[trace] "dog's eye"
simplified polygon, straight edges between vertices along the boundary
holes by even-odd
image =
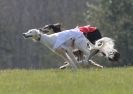
[[[98,44],[98,46],[101,46],[102,44],[101,40]]]

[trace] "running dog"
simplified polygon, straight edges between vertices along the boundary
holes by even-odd
[[[95,45],[95,47],[97,46],[98,48],[94,50],[92,54],[91,53],[90,58],[94,56],[95,54],[99,53],[103,56],[104,56],[110,60],[110,61],[114,62],[119,60],[120,56],[119,52],[114,48],[114,40],[110,38],[106,37],[103,37],[103,39],[98,29],[94,29],[97,31],[90,33],[85,32],[84,35],[88,40],[90,40],[91,43]],[[61,32],[61,24],[59,23],[55,23],[57,24],[51,24],[43,26],[45,27],[40,28],[40,31],[44,33],[46,33],[52,31],[53,33],[60,32]],[[83,55],[82,51],[78,50],[79,51],[75,51],[73,52],[75,56],[76,56],[78,61],[83,60]],[[104,67],[102,66],[98,64],[98,66],[95,62],[94,63],[91,59],[90,62],[97,66],[102,67],[100,68]],[[81,29],[84,29],[84,27],[81,27]],[[89,28],[92,29],[94,28]],[[99,46],[101,47],[98,47]],[[62,67],[63,69],[63,66]]]
[[[54,52],[61,56],[67,63],[65,66],[70,66],[74,69],[78,69],[77,68],[78,61],[75,58],[74,53],[73,55],[73,50],[77,49],[81,51],[82,51],[85,56],[85,63],[88,63],[90,54],[91,47],[92,49],[94,46],[94,45],[90,43],[90,41],[86,39],[86,37],[82,34],[84,33],[80,32],[78,28],[73,29],[67,30],[60,32],[48,35],[47,34],[43,34],[39,29],[31,29],[27,31],[29,32],[23,33],[23,36],[26,38],[30,38],[43,44],[53,51]],[[89,48],[88,45],[90,46],[90,49],[87,48]],[[97,64],[93,64],[96,65],[97,67]]]

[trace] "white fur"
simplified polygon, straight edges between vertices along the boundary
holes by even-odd
[[[94,49],[99,49],[99,51],[105,54],[105,57],[109,58],[113,58],[115,53],[115,52],[119,52],[114,48],[115,44],[113,39],[106,37],[104,37],[96,41]]]
[[[114,40],[110,38],[106,37],[104,37],[100,39],[95,42],[95,47],[98,47],[98,45],[101,41],[102,45],[103,43],[102,47],[98,48],[101,49],[107,49],[109,46],[109,48],[113,48],[114,46]]]
[[[74,54],[73,56],[73,51],[74,49],[78,49],[82,51],[86,57],[86,59],[85,57],[86,63],[88,59],[90,54],[90,50],[88,49],[87,44],[89,43],[91,44],[84,36],[81,32],[81,36],[78,36],[78,38],[75,36],[72,37],[72,40],[71,38],[62,43],[58,48],[54,49],[53,48],[55,44],[57,39],[58,39],[60,32],[59,33],[49,34],[51,35],[43,34],[38,30],[36,29],[32,29],[30,30],[26,33],[24,33],[26,37],[27,36],[31,36],[33,37],[31,38],[36,40],[39,36],[41,37],[40,42],[45,45],[53,51],[57,53],[59,55],[67,62],[69,63],[67,65],[69,66],[70,65],[75,69],[77,68],[76,64],[78,64],[78,61],[76,60]],[[70,36],[72,36],[70,32],[68,31],[70,34]],[[73,39],[74,41],[74,46],[73,43]]]
[[[75,65],[80,63],[75,59],[74,53],[73,55],[73,50],[78,49],[83,52],[84,56],[85,56],[85,60],[84,60],[87,64],[89,59],[90,63],[98,67],[102,68],[104,67],[96,63],[91,60],[90,61],[91,56],[92,56],[94,55],[90,55],[90,50],[97,49],[101,52],[103,52],[106,56],[107,57],[113,57],[113,53],[112,55],[109,54],[114,52],[118,50],[114,49],[114,42],[111,38],[105,37],[102,38],[96,41],[95,45],[91,44],[91,42],[85,38],[85,37],[81,32],[81,36],[76,37],[71,35],[72,34],[71,30],[70,32],[68,31],[72,37],[71,37],[68,39],[67,39],[60,44],[57,48],[54,48],[55,44],[56,44],[57,40],[60,36],[60,35],[62,32],[52,34],[48,35],[47,34],[43,34],[37,29],[33,29],[29,30],[27,33],[23,33],[27,36],[33,36],[31,37],[34,41],[35,39],[36,41],[39,36],[41,37],[40,42],[45,45],[54,52],[61,56],[61,57],[68,63],[60,67],[62,68],[67,67],[71,65],[72,67],[72,68],[76,69],[78,67]],[[88,49],[88,45],[87,44],[88,44],[90,45],[90,49]],[[73,39],[74,41],[74,46],[73,43]],[[76,31],[75,34],[77,33]],[[63,36],[66,37],[68,36]]]

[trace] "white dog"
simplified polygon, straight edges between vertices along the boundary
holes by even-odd
[[[49,35],[41,33],[40,30],[36,29],[32,29],[25,33],[23,33],[23,36],[26,38],[31,38],[35,41],[38,41],[45,45],[54,52],[55,52],[59,55],[65,60],[67,64],[64,65],[59,68],[66,68],[68,66],[72,66],[72,68],[77,69],[77,68],[76,64],[80,64],[79,63],[75,58],[74,53],[73,55],[73,50],[77,49],[83,52],[83,53],[85,57],[84,63],[88,63],[89,60],[90,62],[90,63],[98,67],[102,68],[104,67],[96,63],[91,60],[90,60],[93,55],[92,53],[90,56],[90,50],[97,50],[110,60],[112,61],[116,61],[118,60],[120,55],[114,47],[114,43],[112,39],[110,38],[104,37],[96,41],[95,45],[91,44],[91,42],[85,38],[85,37],[82,32],[80,32],[78,28],[73,29],[67,30],[66,30],[62,32],[51,34]]]
[[[74,49],[78,49],[82,51],[86,57],[85,56],[85,61],[87,64],[90,53],[90,50],[88,48],[88,43],[93,49],[93,46],[85,37],[82,32],[80,32],[78,28],[76,28],[74,29],[66,30],[62,32],[51,34],[49,35],[41,33],[38,29],[32,29],[25,33],[23,33],[23,36],[26,38],[31,38],[35,41],[39,41],[43,44],[45,45],[53,51],[60,55],[67,63],[67,66],[71,65],[72,67],[72,68],[76,69],[77,68],[76,64],[78,64],[78,61],[76,60],[74,54],[73,56],[73,51]]]
[[[104,37],[100,39],[95,42],[95,46],[94,49],[99,49],[99,53],[102,53],[105,57],[109,59],[109,60],[115,62],[113,61],[118,61],[120,57],[120,56],[119,52],[113,47],[115,46],[114,41],[113,39],[106,37]]]

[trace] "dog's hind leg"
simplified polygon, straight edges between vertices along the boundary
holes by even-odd
[[[60,65],[60,69],[65,69],[69,66],[70,66],[69,62],[65,62],[65,64],[61,66]]]
[[[91,56],[92,57],[98,52],[96,51],[95,51],[91,54],[87,54],[91,52],[88,50],[82,50],[86,56],[85,59],[86,62],[89,63],[97,67],[102,68],[103,68],[103,66],[99,64],[98,64],[91,60]],[[87,61],[88,61],[89,62],[87,62]]]
[[[95,61],[89,60],[90,63],[95,66],[99,68],[103,68],[103,66],[94,62]]]
[[[82,38],[80,38],[76,40],[75,41],[75,47],[79,49],[81,51],[82,51],[85,56],[85,58],[84,63],[88,65],[88,61],[90,54],[90,50],[88,48],[87,44],[88,42],[86,38],[80,37]]]

